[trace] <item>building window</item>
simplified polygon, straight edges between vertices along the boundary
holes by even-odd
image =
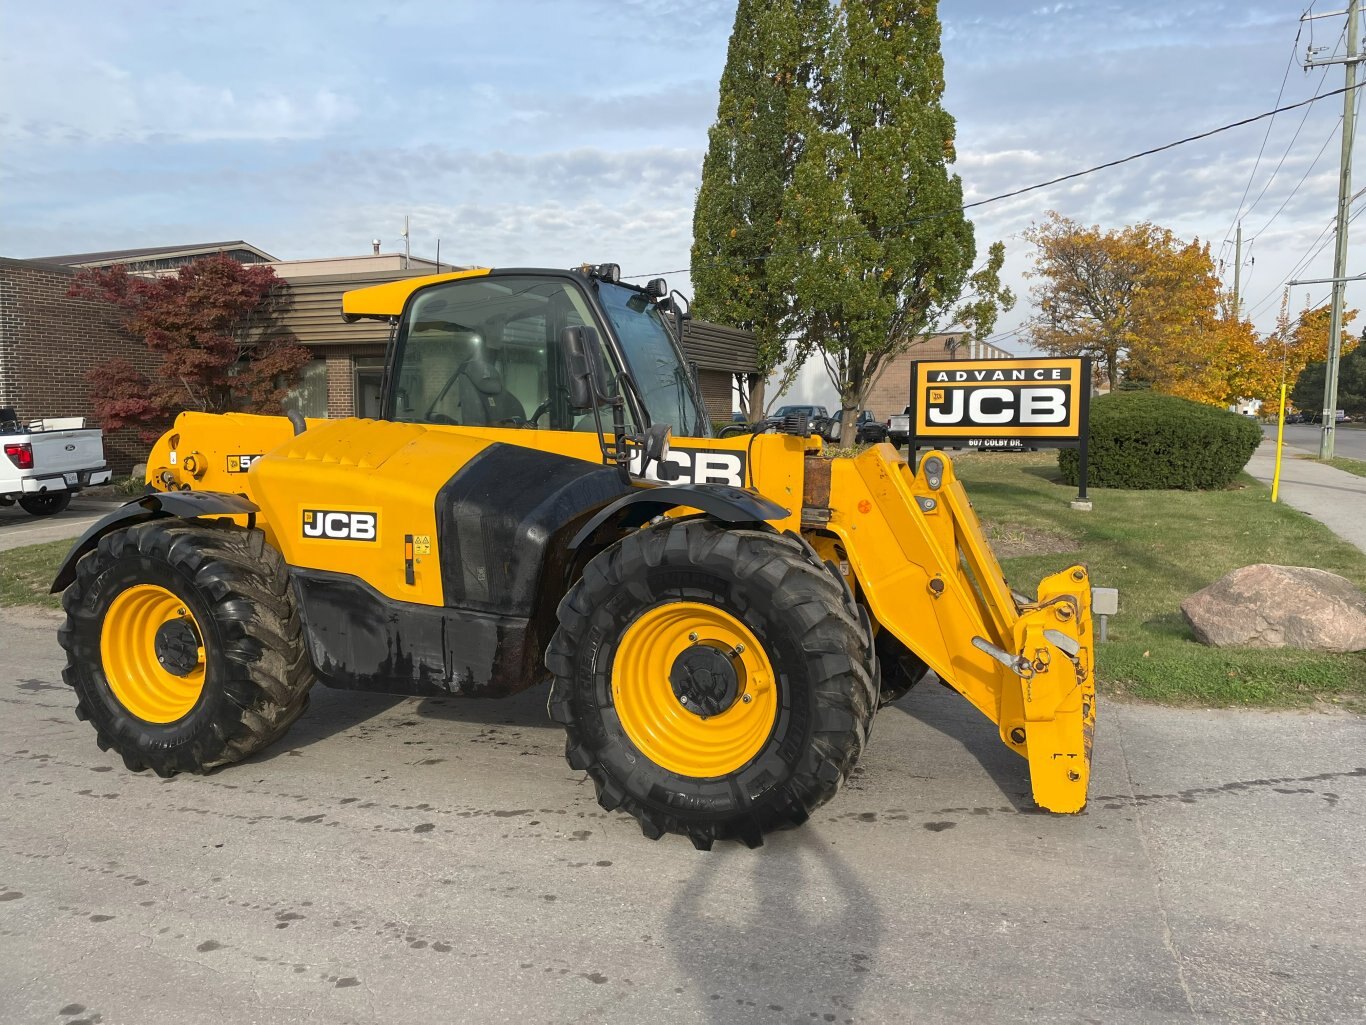
[[[382,385],[385,360],[381,357],[358,357],[354,359],[355,385],[355,413],[358,417],[376,419],[381,416],[382,402]]]
[[[290,389],[282,404],[286,412],[298,411],[308,418],[326,418],[328,414],[328,383],[327,364],[325,359],[311,359],[301,370],[296,385]]]

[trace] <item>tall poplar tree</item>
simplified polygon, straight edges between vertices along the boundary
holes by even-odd
[[[962,212],[962,181],[948,169],[955,159],[955,120],[943,109],[944,73],[937,6],[932,0],[842,0],[833,6],[825,44],[812,76],[812,103],[788,129],[802,139],[767,268],[768,280],[786,282],[792,291],[792,325],[806,347],[820,353],[842,404],[845,437],[853,437],[853,419],[889,359],[907,348],[916,336],[948,322],[965,323],[979,339],[990,332],[998,312],[1015,301],[998,279],[1005,249],[997,242],[976,274],[974,229]]]
[[[716,122],[712,126],[695,207],[691,267],[695,311],[702,317],[753,330],[758,343],[759,383],[749,401],[751,416],[762,416],[764,379],[787,355],[788,288],[770,273],[768,257],[779,229],[784,196],[803,143],[793,126],[805,121],[817,53],[830,17],[828,0],[739,0],[721,83]]]

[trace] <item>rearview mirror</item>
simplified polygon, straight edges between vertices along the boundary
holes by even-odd
[[[565,364],[566,380],[571,404],[576,408],[591,408],[610,403],[613,399],[611,384],[599,357],[600,343],[596,329],[585,326],[566,327],[561,333],[560,342]]]

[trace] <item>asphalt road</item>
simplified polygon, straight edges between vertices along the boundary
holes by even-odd
[[[1366,425],[1338,426],[1334,429],[1334,451],[1336,456],[1366,461]],[[1314,455],[1318,454],[1322,427],[1313,425],[1289,424],[1285,426],[1284,440],[1286,444]],[[1274,440],[1277,432],[1276,423],[1262,425],[1264,434]]]
[[[541,689],[503,703],[417,700],[316,691],[313,705],[285,740],[250,762],[203,778],[130,775],[72,715],[73,696],[60,681],[55,612],[0,611],[0,1017],[7,1025],[474,1022],[620,1023],[1089,1022],[1360,1022],[1366,1014],[1366,720],[1345,713],[1239,714],[1102,703],[1090,810],[1078,817],[1050,817],[1029,809],[1023,763],[998,743],[989,724],[958,697],[928,684],[879,716],[870,749],[851,784],[807,824],[753,852],[734,845],[699,854],[681,837],[647,842],[628,818],[599,810],[588,781],[564,765],[560,732],[546,720]]]
[[[34,517],[17,506],[0,506],[0,551],[54,540],[79,537],[89,525],[127,499],[91,498],[82,493],[77,493],[66,511],[49,517]]]

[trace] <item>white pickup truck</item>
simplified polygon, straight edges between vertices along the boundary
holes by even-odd
[[[78,417],[40,419],[21,425],[16,421],[11,409],[0,410],[0,506],[18,505],[34,516],[54,515],[66,509],[73,494],[84,487],[108,482],[112,474],[105,464],[102,431],[98,428],[86,428],[84,418]]]
[[[910,421],[911,406],[907,405],[902,414],[892,414],[887,422],[888,432],[888,440],[898,449],[903,448],[908,442],[911,434]]]

